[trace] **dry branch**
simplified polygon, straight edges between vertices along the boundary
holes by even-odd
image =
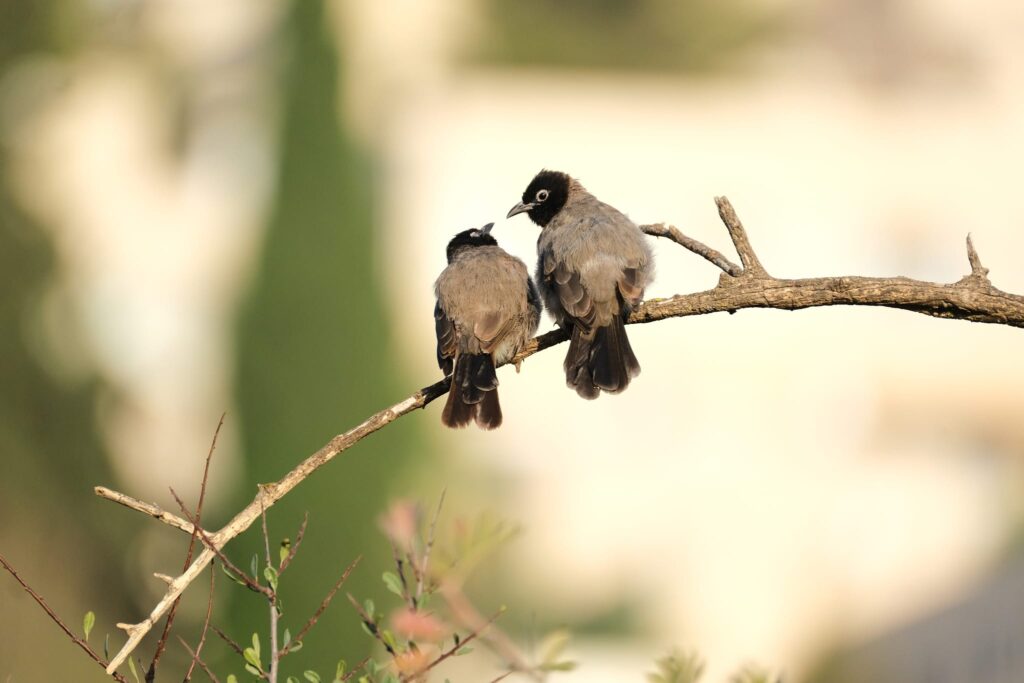
[[[707,291],[648,301],[639,306],[628,319],[629,324],[647,323],[675,317],[734,311],[746,308],[772,308],[788,310],[837,305],[884,306],[939,317],[1024,327],[1024,297],[993,288],[969,238],[967,246],[971,274],[952,284],[939,284],[906,278],[838,277],[798,279],[777,279],[768,274],[753,249],[746,232],[727,198],[716,198],[720,215],[743,265],[739,267],[714,250],[664,224],[642,227],[647,234],[668,237],[714,264],[724,272],[717,287]],[[275,483],[261,485],[258,495],[223,528],[214,534],[198,533],[208,545],[183,574],[171,581],[166,594],[145,620],[137,624],[120,626],[128,632],[130,638],[106,669],[111,673],[120,666],[161,616],[216,555],[220,548],[250,527],[264,510],[272,506],[313,472],[353,445],[399,418],[425,406],[448,391],[450,381],[446,378],[375,414],[358,425],[334,438]],[[98,487],[96,492],[191,533],[192,529],[188,522],[122,494]],[[553,330],[530,341],[512,362],[517,364],[535,353],[568,340],[564,330]]]

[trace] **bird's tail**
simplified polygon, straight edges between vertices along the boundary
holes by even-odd
[[[573,327],[569,349],[564,364],[567,385],[575,390],[582,398],[594,399],[598,397],[601,390],[611,393],[619,393],[627,388],[631,379],[640,374],[640,366],[633,352],[625,330],[623,319],[617,315],[609,325],[585,332],[578,326]]]
[[[482,429],[493,429],[499,427],[503,421],[497,390],[498,382],[492,357],[488,354],[478,354],[460,353],[456,360],[447,401],[442,413],[442,423],[448,427],[459,428],[466,426],[473,420]]]

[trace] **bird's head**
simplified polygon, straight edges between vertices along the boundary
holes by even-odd
[[[497,240],[489,233],[493,227],[494,223],[489,223],[482,227],[463,231],[455,235],[450,241],[447,246],[447,257],[448,263],[452,262],[457,253],[465,249],[470,249],[485,246],[497,246]]]
[[[507,215],[507,219],[525,211],[533,222],[542,227],[546,226],[565,205],[569,195],[571,179],[567,174],[549,170],[542,170],[531,181],[522,195],[522,201],[515,205]]]

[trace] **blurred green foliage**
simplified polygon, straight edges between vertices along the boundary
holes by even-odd
[[[473,60],[521,65],[552,66],[591,69],[701,73],[719,71],[732,65],[744,53],[777,37],[786,27],[785,16],[741,0],[524,0],[516,2],[484,0],[485,32],[471,56]]]
[[[285,72],[279,187],[254,288],[244,308],[238,328],[237,396],[250,488],[238,493],[237,508],[255,495],[255,483],[274,481],[334,436],[411,392],[412,385],[398,381],[380,289],[374,270],[373,163],[340,126],[337,111],[338,55],[327,27],[323,2],[295,2],[283,32],[291,57]],[[366,556],[346,587],[355,593],[372,596],[382,591],[379,578],[390,557],[380,542],[375,519],[385,507],[406,463],[425,456],[415,419],[405,419],[366,440],[317,473],[276,506],[270,520],[272,543],[293,535],[305,511],[310,511],[310,527],[294,571],[304,579],[282,587],[282,598],[294,633],[312,611],[343,569],[359,554]],[[311,667],[325,669],[341,656],[356,662],[366,651],[365,637],[347,604],[327,612],[306,643],[306,654],[322,652],[330,661],[307,661]],[[238,600],[230,612],[236,637],[266,620],[266,608],[253,600]],[[228,550],[244,565],[262,541],[256,527]]]
[[[38,322],[44,295],[59,268],[48,235],[20,209],[10,191],[7,138],[0,149],[0,406],[0,552],[64,614],[73,629],[87,606],[101,603],[108,614],[129,614],[121,545],[141,523],[115,511],[92,495],[91,484],[111,481],[111,475],[96,424],[97,406],[104,387],[95,376],[69,377],[47,364],[47,350]],[[0,680],[13,673],[32,671],[36,680],[81,680],[86,671],[97,677],[101,671],[86,658],[74,655],[67,639],[5,573],[0,576],[0,602],[4,613],[0,625]],[[66,2],[0,2],[0,77],[27,56],[56,52],[68,46],[59,38]],[[64,317],[60,332],[70,345],[79,332],[72,319]],[[68,653],[68,657],[39,657],[45,651]]]

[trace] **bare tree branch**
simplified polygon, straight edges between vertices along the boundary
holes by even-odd
[[[1006,293],[992,286],[972,244],[968,244],[968,256],[972,269],[971,274],[952,284],[939,284],[906,278],[840,277],[797,279],[780,279],[770,276],[755,253],[744,228],[726,197],[715,198],[720,214],[743,266],[741,270],[714,250],[690,238],[677,239],[668,227],[646,226],[650,234],[665,234],[724,270],[717,287],[707,291],[648,301],[639,306],[629,318],[628,324],[648,323],[669,318],[735,311],[746,308],[772,308],[788,310],[837,305],[885,306],[936,317],[1024,327],[1024,296]],[[216,555],[212,548],[220,548],[250,527],[260,515],[261,505],[269,508],[316,470],[363,439],[401,417],[423,407],[449,391],[448,377],[421,389],[405,399],[373,415],[360,424],[334,438],[275,483],[263,485],[260,493],[223,528],[211,535],[199,532],[209,544],[184,573],[172,580],[165,595],[142,623],[121,626],[129,633],[129,640],[109,664],[108,673],[121,665],[155,623]],[[536,353],[568,340],[564,330],[554,330],[531,340],[511,362],[516,364]],[[99,494],[123,503],[128,496],[98,489]],[[166,522],[184,528],[159,515],[142,510]]]
[[[212,613],[216,574],[213,563],[211,564],[210,581],[207,609],[202,627],[199,641],[192,656],[192,660],[183,680],[183,683],[189,683],[194,670],[195,665],[200,662],[200,655],[204,646],[210,624]],[[179,638],[184,644],[184,639]]]
[[[219,679],[204,661],[200,657],[198,650],[194,651],[182,637],[178,636],[179,641],[192,658],[193,663],[198,662],[199,665],[207,675],[212,683],[220,683]],[[190,679],[186,678],[187,682]]]
[[[152,517],[164,523],[179,529],[190,535],[193,533],[193,525],[188,521],[172,513],[166,511],[154,504],[144,502],[126,494],[112,490],[103,486],[95,486],[94,490],[95,494],[102,497]]]
[[[362,558],[361,554],[348,566],[322,601],[318,608],[298,633],[280,652],[280,658],[288,655],[295,643],[301,643],[305,636],[314,626],[327,608],[337,592],[346,581],[353,569],[358,565]]]
[[[85,640],[74,633],[65,623],[49,606],[40,594],[35,591],[17,572],[6,560],[3,556],[0,556],[0,564],[21,586],[37,603],[46,613],[64,632],[68,637],[102,667],[108,666],[106,661],[97,654]],[[107,672],[120,683],[127,683],[125,677],[116,672]]]
[[[195,523],[190,538],[182,571],[188,568],[193,556],[196,538],[196,529],[201,523],[202,508],[204,504],[211,460],[216,447],[217,440],[227,413],[222,413],[214,433],[205,461],[195,516]],[[145,675],[145,683],[153,683],[155,679],[159,661],[166,647],[166,643],[171,631],[180,601],[180,597],[171,606],[162,632],[157,644],[149,667]],[[201,643],[197,648],[197,652],[201,651]],[[192,667],[190,667],[188,676],[192,674]],[[211,587],[211,603],[212,601],[212,585]]]

